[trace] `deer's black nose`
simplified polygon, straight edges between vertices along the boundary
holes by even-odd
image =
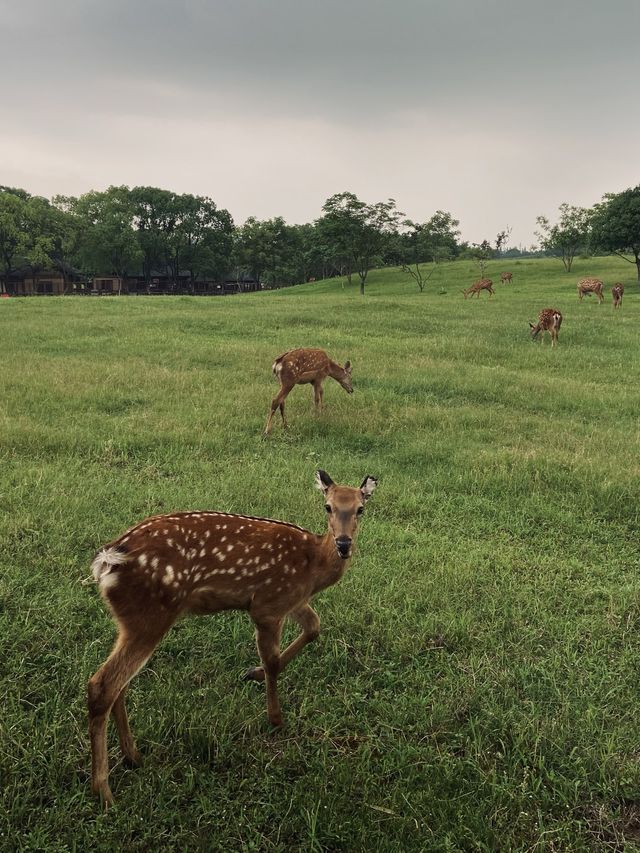
[[[338,552],[341,558],[345,559],[350,556],[352,543],[352,539],[348,537],[339,537],[335,540]]]

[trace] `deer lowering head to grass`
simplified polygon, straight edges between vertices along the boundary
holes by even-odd
[[[502,273],[501,274],[501,282],[504,283],[512,283],[513,275],[511,272],[504,272]]]
[[[276,682],[281,671],[303,648],[318,636],[320,620],[308,602],[315,594],[339,581],[348,567],[363,509],[378,482],[368,475],[358,489],[335,484],[325,471],[316,472],[317,485],[324,495],[328,526],[323,536],[282,521],[217,512],[178,512],[147,518],[102,548],[92,562],[92,573],[120,631],[112,652],[88,683],[89,724],[92,756],[92,789],[108,806],[113,800],[108,781],[107,726],[109,715],[113,713],[124,758],[136,766],[141,760],[129,727],[124,701],[129,683],[145,664],[162,638],[178,618],[187,614],[203,615],[231,609],[247,611],[254,623],[261,666],[249,669],[245,678],[266,682],[268,719],[275,727],[283,724]],[[281,652],[280,643],[283,624],[287,616],[303,629],[298,637]]]
[[[473,296],[475,294],[479,298],[481,290],[487,290],[490,296],[494,294],[493,285],[492,280],[483,278],[477,281],[468,288],[462,291],[466,300],[469,295]]]
[[[580,301],[582,301],[585,294],[595,293],[598,299],[598,304],[600,304],[604,301],[603,290],[603,282],[596,278],[583,278],[577,282],[577,290]]]
[[[349,393],[353,393],[352,380],[352,367],[348,360],[343,367],[332,360],[323,349],[301,348],[286,352],[275,360],[272,366],[273,373],[280,383],[280,390],[272,402],[264,432],[265,437],[270,433],[275,412],[279,407],[284,429],[288,428],[285,416],[285,399],[296,384],[313,384],[316,413],[322,411],[323,390],[322,385],[327,377],[333,378]]]
[[[542,332],[541,342],[544,340],[544,332],[549,332],[551,339],[552,347],[557,344],[559,331],[562,321],[562,315],[557,309],[547,308],[540,311],[537,325],[529,323],[532,339],[536,339],[540,332]]]
[[[614,309],[621,307],[623,297],[624,293],[624,285],[621,283],[617,283],[612,286],[611,290],[613,301],[613,305]]]

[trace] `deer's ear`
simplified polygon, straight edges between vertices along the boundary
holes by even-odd
[[[350,373],[352,368],[351,363],[349,360],[345,362],[344,369],[345,371]]]
[[[316,487],[325,494],[328,490],[334,484],[331,478],[325,471],[321,470],[316,470]]]
[[[371,476],[364,477],[364,479],[360,487],[363,497],[365,501],[369,499],[373,493],[378,483],[377,479]]]
[[[533,324],[529,322],[529,325],[531,329],[534,329],[535,328],[534,324]]]

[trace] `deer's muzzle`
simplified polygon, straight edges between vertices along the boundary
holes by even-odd
[[[339,556],[343,559],[347,559],[351,554],[352,543],[352,539],[348,537],[338,537],[335,541]]]

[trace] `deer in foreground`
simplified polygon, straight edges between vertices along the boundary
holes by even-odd
[[[623,297],[624,293],[624,286],[621,282],[613,284],[611,291],[613,300],[613,305],[614,309],[621,307]]]
[[[102,548],[91,563],[93,575],[120,631],[110,656],[88,682],[88,702],[92,760],[92,790],[108,805],[114,802],[108,781],[107,722],[111,712],[116,722],[121,750],[126,760],[135,766],[141,762],[128,722],[124,699],[130,682],[150,658],[158,644],[178,618],[185,614],[203,615],[231,609],[246,610],[254,623],[261,666],[251,668],[244,677],[266,683],[268,721],[275,726],[283,724],[276,680],[288,663],[319,634],[320,620],[308,602],[314,595],[341,580],[349,564],[361,515],[378,482],[374,477],[366,476],[359,488],[336,485],[325,471],[316,472],[316,484],[324,496],[328,528],[323,536],[282,521],[218,512],[178,512],[155,516],[140,522]],[[280,645],[283,624],[287,616],[300,626],[301,634],[281,652]]]
[[[473,296],[475,293],[479,299],[481,290],[487,290],[491,297],[494,293],[492,280],[483,278],[477,281],[468,288],[462,291],[466,300],[469,295]]]
[[[556,345],[560,328],[562,321],[562,315],[557,309],[547,308],[540,311],[537,325],[529,323],[531,330],[531,337],[535,340],[539,333],[542,332],[541,343],[544,339],[544,331],[550,334],[552,348]]]
[[[512,283],[513,275],[511,272],[503,272],[501,275],[501,283]]]
[[[595,293],[598,299],[598,304],[601,304],[604,300],[603,291],[603,282],[596,278],[585,278],[578,281],[577,288],[579,298],[581,302],[585,294]]]
[[[352,380],[352,367],[348,360],[343,367],[331,360],[323,349],[301,348],[286,352],[275,360],[272,366],[273,375],[280,381],[280,390],[272,402],[263,436],[269,435],[275,412],[279,407],[284,429],[288,428],[285,416],[285,399],[296,384],[313,384],[316,414],[322,410],[323,392],[322,384],[328,376],[333,378],[349,393],[353,393]]]

